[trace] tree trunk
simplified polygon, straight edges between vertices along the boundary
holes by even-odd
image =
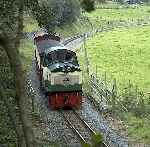
[[[18,5],[18,9],[16,12],[17,16],[16,27],[17,32],[14,32],[14,34],[10,35],[9,32],[4,32],[2,31],[0,35],[0,44],[6,52],[6,53],[8,57],[11,68],[14,75],[15,83],[16,98],[16,102],[18,107],[19,113],[19,117],[22,124],[23,132],[22,130],[25,139],[26,147],[35,147],[35,142],[32,128],[32,124],[29,115],[29,108],[28,99],[25,92],[24,85],[25,77],[24,79],[24,74],[20,58],[19,50],[20,42],[22,36],[23,28],[23,16],[24,4],[24,0],[18,0],[18,3],[15,3]],[[23,147],[23,143],[22,145],[19,147]],[[16,35],[14,38],[13,36],[16,34]]]
[[[32,128],[32,124],[29,118],[32,118],[30,117],[29,117],[28,113],[30,109],[29,108],[28,100],[25,93],[24,88],[24,80],[25,82],[24,74],[21,62],[19,53],[19,49],[14,47],[16,46],[11,43],[12,40],[7,36],[6,35],[3,39],[0,35],[0,43],[3,47],[6,52],[7,56],[8,56],[9,62],[11,66],[12,71],[14,75],[15,80],[16,100],[19,110],[19,116],[22,123],[23,129],[26,145],[28,147],[33,147],[35,146],[35,142],[33,133]]]

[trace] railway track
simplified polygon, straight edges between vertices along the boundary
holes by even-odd
[[[50,133],[54,135],[50,137],[56,136],[54,138],[54,139],[57,138],[58,134],[62,134],[61,135],[66,137],[66,142],[64,143],[72,144],[72,146],[74,142],[72,142],[70,138],[72,137],[72,140],[75,140],[75,135],[78,141],[78,137],[82,142],[91,144],[91,137],[95,134],[96,134],[89,126],[86,122],[86,121],[91,120],[93,120],[89,117],[90,118],[85,117],[84,119],[86,120],[85,122],[75,111],[61,111],[61,113],[64,119],[67,123],[65,124],[71,129],[67,129],[71,132],[69,137],[68,133],[63,125],[63,123],[62,122],[60,126],[60,122],[64,120],[61,118],[62,120],[59,119],[60,117],[60,115],[59,115],[54,118],[52,117],[54,114],[52,113],[50,117],[50,115],[46,116],[52,119],[50,120],[56,120],[58,119],[58,122],[53,123],[52,128],[50,127],[49,127],[51,131],[52,132]],[[83,39],[86,39],[91,35],[86,33],[85,34],[77,35],[74,37],[72,37],[63,41],[63,44],[69,47],[70,46],[74,46],[76,49],[76,45],[81,42],[83,42]],[[106,133],[106,138],[110,139],[108,140],[113,140],[113,137],[115,137],[115,143],[116,142],[118,143],[117,147],[125,147],[127,146],[122,146],[123,143],[120,140],[122,139],[118,139],[114,134],[115,133],[110,133]],[[43,116],[45,116],[45,107],[42,96],[39,96],[38,102],[40,107],[41,115],[44,114]],[[108,147],[108,145],[104,143],[100,146],[102,147]],[[96,126],[92,121],[91,122],[91,126]],[[58,130],[58,128],[61,128],[65,130],[65,131]],[[94,129],[99,130],[99,127],[94,127]],[[38,89],[37,84],[36,82],[35,85],[36,89]],[[107,130],[106,128],[104,131],[104,135]],[[41,103],[43,102],[43,107],[41,107]],[[53,129],[55,124],[56,129],[52,130]],[[29,35],[32,39],[32,35],[29,34]],[[49,123],[47,124],[51,125],[51,123]],[[107,140],[105,141],[109,144]],[[65,132],[64,134],[61,132]],[[37,80],[36,80],[34,81],[39,81]],[[46,113],[49,114],[49,112]],[[110,146],[112,147],[113,146],[109,145]],[[101,129],[100,132],[102,131]],[[111,134],[110,136],[108,135]],[[97,111],[96,109],[95,111]],[[87,123],[89,123],[90,121]],[[98,126],[100,126],[99,124]],[[54,133],[55,131],[55,135]],[[91,112],[92,114],[92,111]],[[56,125],[57,124],[59,125]],[[80,145],[80,142],[79,143]]]
[[[64,111],[60,110],[62,111],[60,111],[62,115],[66,121],[69,127],[71,128],[81,141],[82,142],[86,143],[91,144],[91,137],[94,135],[96,135],[96,132],[89,126],[87,122],[80,117],[78,113],[74,110],[66,111],[68,110]],[[102,143],[101,147],[107,147],[109,146],[105,144],[107,143]]]

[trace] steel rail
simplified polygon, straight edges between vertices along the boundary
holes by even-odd
[[[73,109],[74,114],[78,117],[87,128],[95,135],[96,133],[89,125],[86,121],[81,118],[77,112]]]
[[[89,130],[95,135],[96,135],[96,132],[90,127],[88,123],[79,116],[77,112],[73,109],[74,114],[78,117]],[[104,141],[102,145],[104,147],[109,147]]]
[[[76,128],[72,125],[71,121],[63,114],[64,113],[60,111],[63,116],[69,125],[70,128],[74,130],[74,131],[81,140],[82,141],[85,143],[86,143],[86,141]]]
[[[63,116],[69,125],[68,125],[77,135],[80,139],[82,141],[85,143],[87,143],[86,139],[81,135],[81,134],[75,127],[71,122],[65,115],[63,112],[64,111],[60,111]],[[72,113],[75,114],[75,115],[82,123],[85,127],[85,128],[89,128],[88,129],[92,134],[96,135],[96,132],[90,127],[86,121],[81,118],[77,112],[73,109],[74,110],[70,112],[74,112]],[[102,144],[102,147],[109,147],[104,141]]]

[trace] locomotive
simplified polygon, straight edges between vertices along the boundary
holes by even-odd
[[[48,104],[51,109],[68,108],[78,108],[81,106],[82,102],[82,75],[79,64],[78,63],[77,57],[75,52],[69,49],[60,42],[60,38],[57,34],[39,33],[41,34],[37,34],[34,36],[35,52],[35,57],[37,73],[40,81],[40,86],[42,90],[45,94],[48,101]]]

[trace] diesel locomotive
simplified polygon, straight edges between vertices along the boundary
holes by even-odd
[[[36,69],[40,82],[40,86],[42,90],[45,94],[48,101],[48,104],[51,109],[66,108],[68,107],[73,108],[77,108],[81,106],[83,98],[82,95],[82,74],[78,62],[76,54],[74,51],[69,49],[60,42],[60,38],[59,36],[54,34],[41,33],[34,36],[35,52]]]

